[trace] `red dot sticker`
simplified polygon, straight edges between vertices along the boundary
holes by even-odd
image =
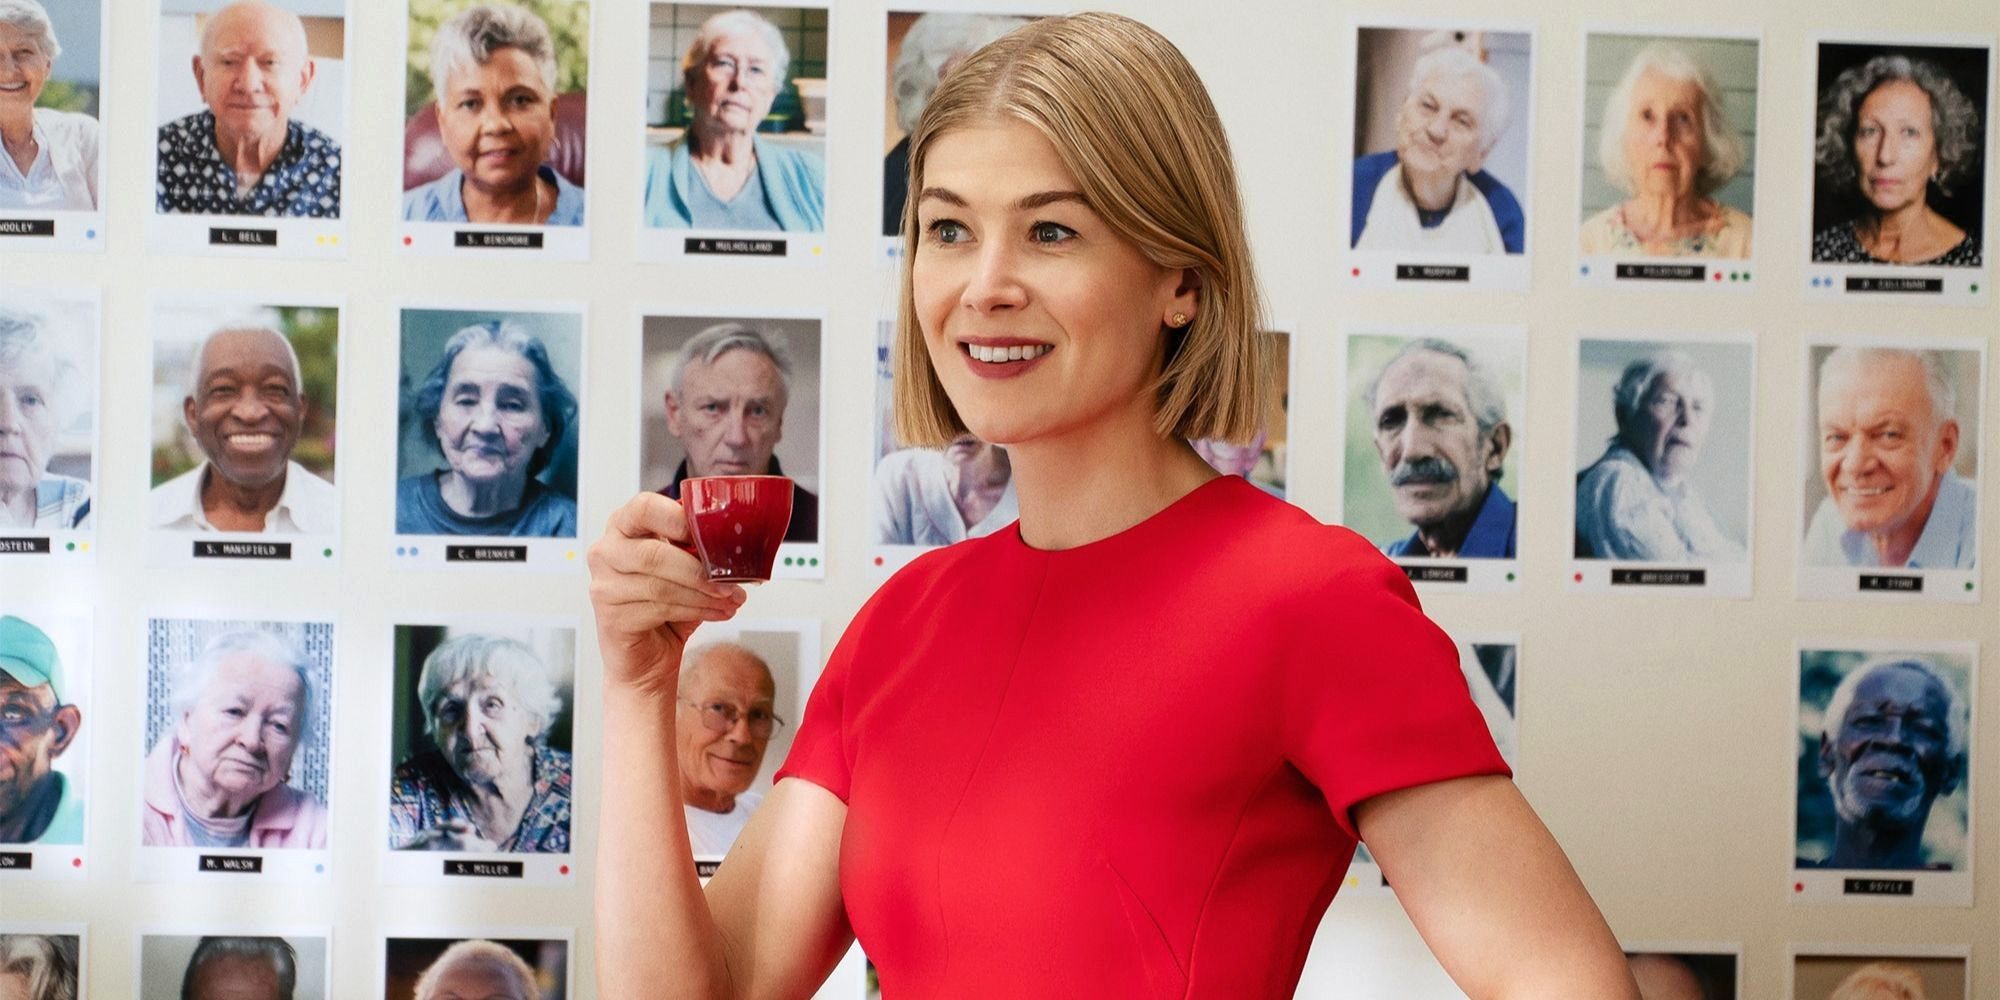
[[[1715,272],[1713,276],[1713,280],[1720,283],[1723,279],[1723,274],[1720,272]]]
[[[1580,583],[1583,581],[1583,575],[1579,572],[1574,574],[1573,578],[1575,582]]]
[[[1361,273],[1361,268],[1356,267],[1351,270],[1351,275],[1354,277],[1359,277]]]
[[[567,865],[562,865],[559,870],[560,874],[565,875],[570,874],[570,867]]]
[[[403,237],[402,242],[404,246],[409,246],[413,244],[413,237],[407,235]]]
[[[76,868],[81,868],[84,862],[82,858],[78,857],[79,858],[73,858],[72,862],[72,866]]]
[[[1794,893],[1802,893],[1805,887],[1804,887],[1803,883],[1795,883],[1794,888]]]
[[[876,556],[873,561],[875,566],[883,566],[885,563],[885,559],[880,556]]]

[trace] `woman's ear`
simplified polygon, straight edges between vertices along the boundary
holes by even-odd
[[[1179,277],[1163,321],[1165,325],[1174,328],[1184,327],[1191,323],[1198,312],[1203,281],[1199,272],[1193,268],[1184,268],[1179,270]]]

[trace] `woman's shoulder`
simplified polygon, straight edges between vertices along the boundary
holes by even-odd
[[[1594,254],[1609,252],[1617,246],[1621,238],[1627,234],[1622,222],[1622,203],[1616,203],[1593,215],[1583,222],[1580,229],[1581,253]]]
[[[97,118],[87,114],[48,108],[36,108],[34,112],[35,121],[48,133],[52,141],[58,142],[76,139],[95,140],[101,127]]]

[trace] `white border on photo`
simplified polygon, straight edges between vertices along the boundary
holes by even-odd
[[[110,0],[98,0],[99,52],[98,81],[99,90],[96,120],[99,126],[98,155],[94,168],[97,180],[97,205],[95,211],[14,209],[0,209],[0,252],[40,253],[51,252],[103,252],[106,246],[107,224],[106,200],[111,197],[109,178],[109,149],[114,143],[116,121],[109,116],[109,109],[124,102],[113,100],[115,69],[111,61]],[[36,232],[44,224],[52,230],[44,235]]]
[[[478,923],[468,923],[454,927],[445,927],[436,921],[420,926],[403,923],[383,924],[371,938],[375,943],[375,990],[370,992],[386,994],[390,942],[402,940],[425,940],[455,942],[470,940],[527,940],[543,942],[561,941],[566,946],[564,997],[573,1000],[579,996],[575,990],[578,965],[591,961],[589,956],[579,954],[576,944],[575,928],[558,926],[497,925]]]
[[[404,312],[526,313],[576,317],[578,328],[578,378],[572,389],[578,400],[578,414],[571,432],[579,440],[577,494],[574,499],[579,516],[577,536],[568,538],[402,534],[395,530],[395,504],[403,429],[400,418],[389,423],[387,500],[391,509],[386,547],[397,569],[469,571],[500,570],[574,573],[582,570],[587,542],[582,517],[587,496],[591,493],[586,432],[593,407],[587,402],[590,368],[590,311],[584,300],[453,299],[428,297],[395,301],[390,307],[389,330],[394,331],[395,363],[393,375],[400,379],[405,333],[403,324]],[[484,558],[481,553],[501,553],[505,558]]]
[[[290,943],[295,940],[317,940],[324,943],[323,965],[324,981],[320,985],[319,997],[331,1000],[335,966],[334,931],[330,925],[297,924],[291,923],[277,925],[255,924],[236,920],[216,921],[210,920],[180,924],[146,923],[134,928],[132,934],[134,960],[130,970],[134,1000],[144,1000],[146,993],[144,953],[146,940],[150,938],[198,938],[206,936],[247,937],[280,937]],[[174,971],[174,981],[178,982],[185,973],[185,968]],[[79,997],[91,996],[86,992],[80,992]],[[179,994],[176,986],[172,992]]]
[[[1372,324],[1346,324],[1339,336],[1340,405],[1334,440],[1339,443],[1337,466],[1345,470],[1349,411],[1359,400],[1349,400],[1344,388],[1353,380],[1352,343],[1356,337],[1393,338],[1408,341],[1432,337],[1458,343],[1484,343],[1495,353],[1503,351],[1517,358],[1521,381],[1519,413],[1510,413],[1508,423],[1517,430],[1510,450],[1516,470],[1529,469],[1529,450],[1524,431],[1531,406],[1528,328],[1517,325],[1479,324],[1459,326]],[[1513,593],[1521,590],[1522,516],[1518,506],[1523,502],[1518,485],[1510,498],[1517,504],[1515,558],[1476,558],[1388,557],[1401,568],[1419,593]],[[1338,490],[1338,523],[1346,525],[1348,489],[1343,473]],[[1379,551],[1382,547],[1367,539]]]
[[[0,935],[72,936],[78,938],[78,980],[76,997],[87,998],[93,995],[90,990],[90,935],[88,924],[55,921],[41,922],[0,921]]]
[[[1469,255],[1416,252],[1364,251],[1352,247],[1354,164],[1362,154],[1353,148],[1358,112],[1354,99],[1336,100],[1332,124],[1338,161],[1327,176],[1333,183],[1340,280],[1347,286],[1370,289],[1526,291],[1530,286],[1540,219],[1533,190],[1536,179],[1536,141],[1542,54],[1538,28],[1533,22],[1470,15],[1463,18],[1349,16],[1342,44],[1350,94],[1358,94],[1360,31],[1365,30],[1418,31],[1459,29],[1526,36],[1529,44],[1529,92],[1519,96],[1517,106],[1525,111],[1508,129],[1522,129],[1526,139],[1525,177],[1529,190],[1515,193],[1517,200],[1524,198],[1523,251],[1518,254]]]
[[[1766,206],[1761,166],[1753,180],[1751,257],[1742,260],[1688,256],[1655,256],[1646,254],[1584,255],[1581,244],[1584,218],[1577,216],[1570,239],[1577,263],[1576,283],[1581,286],[1683,292],[1750,292],[1762,246],[1756,233]],[[1580,51],[1587,66],[1591,42],[1598,36],[1659,40],[1704,41],[1747,41],[1757,44],[1756,119],[1746,123],[1753,137],[1752,149],[1764,138],[1765,96],[1763,89],[1764,41],[1760,30],[1684,25],[1669,27],[1653,24],[1639,26],[1590,22],[1582,29]],[[1594,168],[1595,157],[1586,146],[1590,118],[1602,109],[1589,107],[1588,87],[1584,87],[1575,161],[1584,173]],[[1579,201],[1584,187],[1581,173],[1578,185]]]
[[[90,526],[79,530],[55,530],[36,528],[0,528],[0,561],[28,569],[32,560],[46,557],[58,567],[94,563],[98,525],[103,523],[104,465],[102,460],[106,419],[103,395],[105,352],[103,295],[97,287],[62,286],[44,287],[13,285],[0,288],[0,296],[9,304],[54,314],[54,320],[71,311],[89,311],[88,379],[77,378],[77,389],[88,393],[88,410],[91,422]],[[65,330],[56,329],[50,331],[60,340]]]
[[[821,580],[826,578],[827,542],[832,527],[827,516],[826,500],[831,485],[839,481],[828,464],[828,400],[837,381],[828,379],[835,340],[827,333],[833,326],[825,310],[763,306],[752,308],[709,306],[684,302],[669,306],[641,304],[634,309],[634,327],[637,333],[633,388],[636,405],[631,412],[637,415],[636,458],[643,459],[647,416],[654,403],[645,398],[647,336],[644,323],[649,319],[708,319],[753,322],[760,319],[811,321],[818,324],[818,465],[820,510],[815,542],[781,542],[772,570],[772,581],[788,579]],[[654,491],[662,487],[638,481],[641,464],[635,460],[631,482],[635,491]]]
[[[1736,331],[1704,332],[1676,331],[1649,331],[1617,333],[1578,332],[1572,340],[1573,386],[1582,386],[1582,348],[1586,342],[1613,342],[1637,344],[1677,343],[1694,345],[1742,347],[1746,352],[1752,397],[1744,401],[1747,450],[1743,458],[1746,493],[1744,556],[1741,562],[1673,563],[1601,558],[1578,558],[1572,541],[1568,563],[1568,589],[1573,592],[1608,593],[1642,596],[1689,596],[1747,598],[1751,595],[1755,546],[1756,346],[1755,333]],[[1571,457],[1581,454],[1582,399],[1571,413]],[[1576,489],[1567,490],[1568,521],[1574,536],[1576,520]]]
[[[579,882],[578,845],[582,823],[579,793],[585,787],[577,768],[586,741],[579,737],[583,701],[581,623],[575,616],[547,615],[438,615],[397,617],[385,632],[391,644],[382,661],[389,664],[388,682],[383,689],[380,718],[390,720],[373,773],[379,776],[372,808],[376,851],[381,855],[381,881],[387,885],[443,888],[460,892],[478,891],[488,887],[575,887]],[[571,633],[573,674],[569,710],[572,722],[571,759],[571,820],[569,853],[463,852],[394,849],[389,846],[389,802],[397,763],[393,735],[399,677],[394,655],[396,631],[410,627],[440,627],[515,633],[525,630],[554,631],[567,630]],[[411,664],[410,683],[415,683],[421,664]]]
[[[1814,196],[1818,181],[1811,140],[1817,133],[1817,99],[1820,92],[1819,59],[1821,48],[1826,44],[1984,48],[1987,70],[1984,111],[1989,120],[1994,113],[1995,42],[1992,36],[1945,33],[1857,33],[1820,31],[1808,35],[1810,46],[1803,61],[1814,114],[1805,148],[1806,186],[1802,226],[1803,252],[1798,259],[1808,283],[1804,291],[1809,302],[1873,302],[1901,307],[1932,305],[1974,306],[1988,301],[1995,239],[1995,160],[2000,151],[1990,140],[1989,122],[1980,123],[1979,140],[1984,144],[1983,211],[1981,241],[1984,262],[1978,267],[1929,267],[1908,265],[1813,263],[1812,258]]]
[[[143,528],[149,565],[162,568],[256,566],[312,571],[338,569],[345,510],[340,511],[334,532],[324,535],[155,529],[150,526],[151,485],[142,495],[120,497],[130,503],[136,501],[137,512],[120,515],[134,518]],[[148,355],[146,399],[154,393],[162,320],[170,313],[204,313],[222,317],[250,315],[279,308],[308,308],[332,310],[336,315],[336,427],[342,419],[348,397],[350,332],[348,304],[344,296],[286,292],[263,296],[238,293],[173,293],[154,291],[148,301]],[[335,446],[333,488],[343,491],[350,472],[342,450]],[[150,405],[138,409],[149,415],[144,430],[145,454],[150,461],[156,415]],[[206,549],[214,555],[196,555]]]
[[[74,794],[82,795],[83,829],[81,842],[74,844],[48,844],[38,841],[25,844],[0,844],[0,881],[80,881],[90,876],[88,844],[100,810],[93,808],[91,754],[97,728],[105,724],[98,716],[95,696],[95,651],[94,612],[90,607],[33,604],[8,608],[5,612],[22,618],[48,634],[61,657],[64,676],[63,704],[78,706],[84,720],[73,742],[58,761],[57,771],[77,785]]]
[[[795,636],[797,657],[794,691],[780,694],[779,705],[783,706],[787,699],[795,706],[794,717],[786,721],[791,737],[795,738],[803,719],[806,705],[823,669],[821,622],[817,619],[793,618],[739,618],[724,622],[706,623],[700,633],[701,638],[689,644],[689,651],[720,642],[735,642],[745,633],[787,633]],[[722,860],[722,855],[697,853],[693,857],[698,876],[705,882]],[[767,752],[763,777],[775,774],[782,762],[781,756]],[[763,790],[768,794],[768,783]]]
[[[1977,352],[1978,390],[1970,400],[1959,399],[1959,407],[1974,406],[1978,434],[1961,434],[1959,448],[1973,450],[1978,475],[1973,482],[1982,502],[1985,498],[1989,456],[1984,440],[1993,436],[1986,423],[1990,416],[1984,405],[1987,357],[1985,340],[1974,337],[1903,338],[1874,335],[1809,334],[1802,338],[1804,393],[1800,408],[1799,467],[1792,536],[1796,546],[1794,562],[1799,599],[1891,601],[1971,604],[1980,601],[1980,565],[1970,569],[1917,569],[1906,567],[1837,567],[1810,565],[1804,543],[1812,515],[1805,509],[1806,484],[1819,478],[1813,443],[1819,435],[1811,420],[1816,409],[1817,375],[1811,362],[1814,349],[1824,347],[1890,348],[1947,352]],[[1975,519],[1975,553],[1986,534]]]
[[[847,180],[834,153],[835,141],[830,124],[825,149],[824,227],[817,231],[736,231],[650,226],[645,219],[644,180],[648,173],[648,157],[653,145],[646,137],[649,104],[647,88],[641,82],[631,116],[641,132],[636,165],[640,189],[636,205],[628,203],[636,229],[636,259],[642,263],[719,262],[726,265],[737,261],[822,265],[831,245],[835,204]],[[842,19],[831,16],[831,0],[741,0],[721,5],[710,0],[654,0],[639,4],[637,31],[641,67],[652,62],[650,19],[653,6],[749,7],[828,11],[827,36],[828,69],[826,77],[830,110],[838,90],[834,68]]]
[[[1628,957],[1639,954],[1672,955],[1727,956],[1733,960],[1735,973],[1733,985],[1735,1000],[1741,1000],[1745,997],[1743,947],[1740,942],[1696,942],[1669,940],[1642,939],[1635,942],[1621,941],[1621,950]]]
[[[155,607],[138,615],[136,648],[145,652],[146,664],[138,678],[141,712],[152,708],[146,690],[154,671],[167,666],[151,662],[149,632],[155,621],[215,622],[231,621],[328,627],[330,632],[329,683],[323,695],[328,705],[327,745],[329,768],[327,792],[328,836],[324,848],[195,847],[151,846],[144,844],[145,792],[145,762],[153,747],[144,745],[142,715],[140,744],[129,798],[134,808],[131,829],[116,839],[133,847],[131,879],[138,882],[200,882],[254,886],[278,883],[329,883],[334,868],[333,851],[344,825],[341,813],[339,752],[334,740],[341,734],[340,658],[341,626],[338,614],[307,615],[220,611],[211,606],[199,609]],[[255,861],[259,871],[203,870],[206,857],[223,864],[249,859]]]
[[[1966,978],[1961,996],[1968,1000],[1973,1000],[1971,973],[1971,949],[1968,945],[1946,944],[1866,944],[1848,945],[1814,942],[1792,942],[1787,946],[1785,969],[1785,998],[1796,997],[1797,960],[1801,958],[1839,958],[1863,962],[1893,958],[1958,960],[1964,965]]]
[[[1797,867],[1799,789],[1795,780],[1790,798],[1792,821],[1786,824],[1785,848],[1787,896],[1797,904],[1844,904],[1972,907],[1977,853],[1977,799],[1978,643],[1970,641],[1823,638],[1798,640],[1791,651],[1790,685],[1792,694],[1785,732],[1797,733],[1802,713],[1801,660],[1807,652],[1839,652],[1940,654],[1963,658],[1967,665],[1964,696],[1967,713],[1967,765],[1961,784],[1966,797],[1965,864],[1954,871],[1854,869],[1802,869]],[[1798,765],[1796,740],[1787,740],[1783,774],[1795,775]]]
[[[345,134],[341,138],[341,211],[338,219],[160,213],[154,188],[158,174],[159,144],[155,137],[162,126],[157,94],[148,118],[151,141],[147,141],[146,247],[155,254],[185,254],[262,259],[345,260],[349,222],[365,199],[355,200],[349,158],[354,148],[353,81],[351,72],[340,97]],[[165,54],[160,51],[164,0],[151,0],[151,28],[147,36],[153,55],[154,79],[159,79]],[[350,66],[357,65],[354,28],[355,0],[342,0],[343,51]]]
[[[403,219],[402,161],[408,158],[407,142],[399,148],[389,201],[395,232],[394,248],[403,256],[459,259],[478,262],[511,261],[530,264],[553,261],[587,261],[590,254],[591,219],[596,213],[590,189],[597,179],[589,165],[595,157],[589,135],[585,140],[585,220],[577,226],[413,221]],[[403,43],[396,51],[407,54],[409,50],[409,0],[404,0],[399,35]],[[591,19],[585,35],[594,44],[598,7],[605,0],[583,0]],[[588,51],[589,66],[585,94],[597,77],[597,62]],[[407,75],[401,93],[407,105]]]

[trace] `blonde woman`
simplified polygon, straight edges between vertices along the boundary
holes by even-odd
[[[857,614],[821,677],[775,785],[704,892],[688,865],[675,766],[651,749],[674,741],[674,685],[688,635],[742,606],[740,589],[708,586],[690,555],[681,507],[651,494],[622,507],[590,554],[605,678],[606,769],[623,780],[601,811],[598,972],[606,994],[720,998],[808,996],[858,936],[890,997],[1070,996],[1292,997],[1316,926],[1363,836],[1446,968],[1472,996],[1638,997],[1620,950],[1563,856],[1512,784],[1462,679],[1454,644],[1423,617],[1402,574],[1366,542],[1209,468],[1186,439],[1250,439],[1267,410],[1258,303],[1230,153],[1205,90],[1177,49],[1148,27],[1112,14],[1040,20],[981,49],[945,78],[912,134],[895,378],[898,439],[937,446],[964,430],[1009,449],[1021,518],[1011,527],[913,561]]]

